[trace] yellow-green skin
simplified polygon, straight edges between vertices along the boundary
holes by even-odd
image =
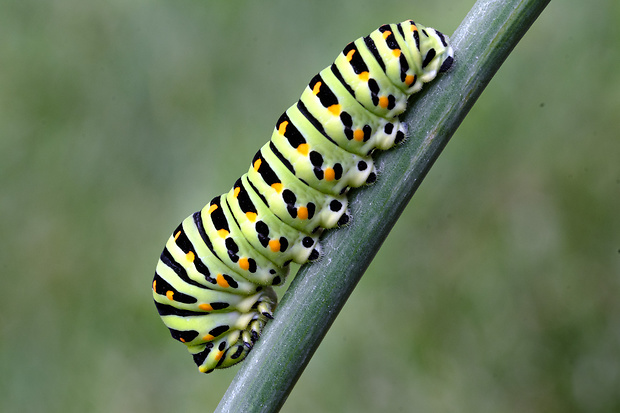
[[[242,176],[228,193],[215,198],[200,211],[185,219],[169,239],[158,263],[153,283],[153,296],[160,315],[174,338],[186,344],[201,372],[228,367],[244,359],[255,343],[267,321],[271,319],[278,299],[271,286],[281,284],[287,275],[290,261],[301,264],[320,257],[318,241],[322,230],[346,224],[349,220],[346,192],[351,187],[358,187],[376,180],[376,172],[371,155],[375,149],[386,150],[404,139],[404,127],[397,118],[406,108],[408,97],[453,63],[453,52],[445,37],[435,30],[406,21],[399,24],[384,25],[367,36],[347,45],[336,61],[313,78],[297,103],[289,108],[278,120],[270,141],[257,152],[247,173]]]

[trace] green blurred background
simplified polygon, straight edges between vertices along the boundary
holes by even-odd
[[[224,192],[247,167],[254,151],[268,139],[277,116],[297,99],[310,77],[330,63],[345,44],[385,23],[411,18],[451,34],[475,1],[419,1],[160,1],[5,0],[0,7],[0,284],[0,412],[118,412],[213,411],[237,369],[200,376],[183,346],[173,341],[157,315],[151,300],[151,279],[159,253],[174,226],[217,194]],[[620,95],[620,2],[555,0],[548,7],[500,70],[445,150],[340,315],[285,404],[283,412],[419,411],[424,412],[620,412]]]

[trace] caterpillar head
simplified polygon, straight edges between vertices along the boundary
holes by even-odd
[[[445,72],[451,67],[454,61],[454,52],[452,48],[449,44],[447,36],[432,28],[425,28],[422,30],[420,50],[423,57],[422,67],[423,73],[421,77],[422,82],[426,83],[434,79],[438,73]]]
[[[272,317],[277,301],[277,296],[271,287],[263,287],[259,293],[246,297],[242,296],[235,306],[228,307],[224,310],[210,312],[194,315],[167,315],[162,318],[170,330],[173,337],[186,345],[201,373],[208,373],[217,368],[226,368],[242,361],[248,354],[259,337],[263,328]]]

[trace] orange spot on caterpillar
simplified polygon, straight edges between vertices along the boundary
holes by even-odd
[[[278,132],[281,135],[285,135],[286,129],[288,125],[288,121],[284,121],[279,125]]]
[[[262,161],[261,159],[258,159],[255,161],[253,166],[255,171],[258,171],[259,167],[260,168]]]
[[[222,238],[226,238],[229,234],[229,231],[228,231],[224,229],[221,229],[217,231],[219,236]]]
[[[239,187],[235,187],[233,193],[234,197],[237,198],[240,192],[241,188]]]
[[[383,33],[383,38],[386,39],[388,39],[386,38],[392,34],[392,32],[390,31],[386,31],[384,32]]]
[[[174,292],[170,290],[166,292],[166,297],[170,300],[172,301],[173,299]]]
[[[341,112],[341,106],[338,104],[334,104],[336,105],[332,105],[327,109],[335,116],[339,116]]]
[[[384,109],[388,107],[389,101],[387,97],[385,96],[383,96],[379,98],[379,106]]]
[[[283,189],[283,184],[281,183],[275,183],[270,186],[278,193],[282,193],[281,192]]]
[[[317,95],[320,91],[320,90],[322,83],[323,82],[319,82],[321,81],[317,82],[313,88],[313,94]]]
[[[335,178],[335,172],[333,168],[326,168],[324,176],[326,181],[333,181]]]
[[[418,31],[418,30],[417,26],[416,26],[412,24],[411,27],[411,31],[413,32]]]
[[[238,263],[240,268],[246,271],[249,270],[249,260],[246,258],[241,258]]]
[[[174,240],[176,241],[179,237],[181,235],[181,231],[178,231],[174,236]]]
[[[401,54],[401,50],[399,49],[394,49],[392,52],[393,55],[398,58]]]
[[[246,216],[250,222],[255,222],[256,218],[257,218],[257,214],[253,212],[248,212],[247,211]]]
[[[220,360],[224,353],[225,352],[219,351],[214,357],[215,360],[218,361]]]
[[[185,343],[186,342],[184,338],[180,337],[179,340],[180,342]]]
[[[157,281],[153,280],[152,287],[152,288],[155,292],[156,288],[156,282]]]
[[[210,206],[208,212],[210,214],[219,208],[218,207],[218,206],[214,204]]]
[[[297,148],[297,151],[305,156],[307,156],[309,151],[309,145],[306,143],[302,143],[304,144],[300,144]]]
[[[415,75],[407,75],[405,79],[405,84],[410,85],[414,83],[416,78]]]
[[[355,50],[351,50],[347,53],[346,57],[347,61],[351,62],[350,61],[352,60],[354,53],[355,55]]]
[[[218,274],[216,277],[216,281],[218,285],[224,288],[226,288],[230,287],[230,285],[222,274]]]
[[[367,82],[369,79],[369,72],[367,71],[363,71],[365,72],[361,72],[358,76],[360,79],[361,80]]]
[[[206,334],[206,335],[202,337],[203,341],[212,341],[215,337],[210,334]]]
[[[186,254],[186,258],[189,262],[193,262],[195,259],[195,254],[191,251],[190,251]]]
[[[363,130],[359,129],[355,129],[353,133],[353,139],[359,142],[362,142],[364,138],[364,134]]]
[[[270,241],[269,242],[269,246],[272,252],[279,252],[281,247],[279,240],[272,240]]]
[[[299,207],[297,211],[297,217],[302,220],[308,219],[308,208],[304,206],[300,207]]]
[[[213,308],[210,304],[206,304],[200,304],[199,307],[201,310],[208,311],[212,311],[213,309]]]

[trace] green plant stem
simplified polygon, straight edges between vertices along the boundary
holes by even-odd
[[[456,62],[451,71],[441,76],[410,101],[410,107],[404,116],[409,128],[409,140],[400,147],[377,156],[376,165],[381,172],[379,181],[371,187],[352,191],[350,207],[354,219],[348,227],[328,232],[321,243],[326,254],[319,262],[302,267],[275,313],[275,319],[268,324],[256,346],[245,361],[215,412],[273,412],[278,411],[332,323],[415,191],[441,151],[500,66],[550,0],[480,0],[475,5],[451,38],[455,53]],[[364,333],[360,327],[360,340]]]

